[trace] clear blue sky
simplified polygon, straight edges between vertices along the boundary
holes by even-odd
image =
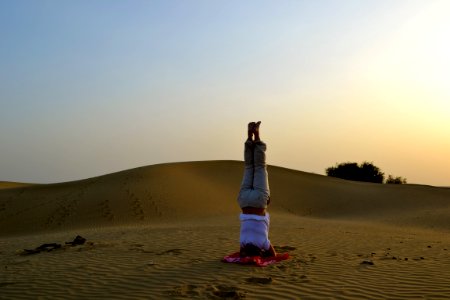
[[[151,164],[195,160],[242,159],[242,146],[247,121],[261,120],[263,137],[269,145],[268,158],[270,164],[322,174],[326,167],[345,161],[371,161],[387,174],[406,177],[408,182],[450,186],[450,70],[450,2],[428,0],[366,1],[57,1],[0,0],[0,181],[56,182],[80,179]]]

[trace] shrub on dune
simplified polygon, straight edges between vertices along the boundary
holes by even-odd
[[[364,162],[361,164],[354,162],[346,162],[344,163],[337,164],[334,166],[326,168],[326,174],[331,177],[335,177],[348,180],[368,182],[377,183],[384,183],[384,173],[380,169],[371,162]],[[396,177],[389,175],[385,182],[387,184],[406,184],[407,182],[406,178],[400,177]]]

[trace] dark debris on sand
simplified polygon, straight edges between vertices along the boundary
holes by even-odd
[[[55,250],[62,249],[66,248],[60,244],[56,243],[45,243],[33,249],[25,249],[19,254],[22,255],[28,255],[37,254],[43,252],[49,252]],[[74,239],[74,240],[69,242],[65,242],[65,245],[68,246],[75,247],[73,246],[83,245],[86,241],[87,240],[79,235],[77,235]]]

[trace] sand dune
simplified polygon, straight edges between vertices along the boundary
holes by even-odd
[[[177,220],[219,216],[226,214],[235,214],[239,211],[235,201],[237,191],[242,173],[241,166],[238,162],[202,162],[198,163],[187,163],[158,165],[134,169],[84,180],[64,183],[30,186],[0,191],[0,234],[31,233],[41,231],[132,224],[151,224],[177,221]]]
[[[450,299],[450,220],[450,189],[416,185],[383,185],[348,181],[272,166],[269,170],[272,198],[270,209],[272,218],[271,239],[280,251],[289,251],[292,259],[264,268],[247,267],[221,263],[220,258],[238,249],[239,224],[236,198],[243,170],[242,161],[209,161],[155,165],[138,168],[79,181],[37,185],[1,182],[0,190],[0,299],[21,298],[66,298],[183,299],[187,298],[272,299]],[[70,240],[79,233],[89,241],[85,245],[23,256],[23,249],[36,247],[44,243],[63,243]]]
[[[0,190],[0,234],[32,233],[42,231],[131,224],[152,224],[237,214],[239,210],[235,201],[242,174],[242,163],[235,161],[209,161],[201,162],[166,164],[143,167],[89,179],[71,182],[45,185],[26,185]],[[311,217],[368,220],[394,223],[400,225],[406,225],[450,229],[450,189],[415,185],[384,185],[349,181],[271,166],[269,172],[272,195],[271,211]]]
[[[0,181],[0,189],[18,188],[19,187],[32,186],[33,184],[24,183],[14,182]]]

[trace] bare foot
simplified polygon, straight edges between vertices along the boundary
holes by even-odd
[[[259,129],[261,122],[262,121],[259,121],[255,123],[253,132],[255,136],[255,141],[259,141],[260,139],[259,133]]]
[[[252,140],[253,139],[253,135],[255,130],[256,123],[255,122],[251,122],[249,123],[248,124],[248,140]]]

